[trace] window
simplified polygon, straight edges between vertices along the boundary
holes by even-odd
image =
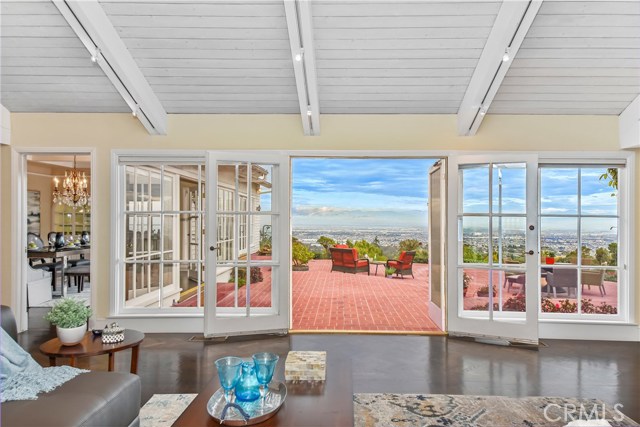
[[[203,303],[202,286],[204,279],[203,269],[204,261],[202,240],[204,207],[204,166],[200,164],[183,165],[170,163],[156,164],[123,163],[120,167],[121,178],[124,188],[122,193],[120,231],[124,247],[119,249],[119,275],[123,292],[121,306],[130,309],[160,309],[178,307],[201,307]]]
[[[622,245],[620,228],[622,223],[620,197],[618,176],[622,174],[623,168],[618,165],[541,165],[540,170],[540,196],[541,318],[593,319],[597,318],[614,319],[621,316],[621,299],[624,294],[623,270],[620,260],[625,249]]]

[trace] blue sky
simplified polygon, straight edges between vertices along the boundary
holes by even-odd
[[[428,171],[436,159],[347,159],[325,158],[294,158],[292,162],[292,174],[293,226],[309,228],[324,227],[427,227]],[[578,172],[576,168],[545,168],[541,169],[541,192],[540,209],[544,215],[569,215],[578,213]],[[497,213],[501,199],[503,213],[525,214],[525,166],[516,164],[493,171],[493,210]],[[617,215],[617,197],[611,197],[613,190],[599,176],[607,170],[602,167],[582,168],[581,179],[581,208],[583,214],[604,215]],[[462,171],[464,181],[463,207],[464,213],[485,213],[489,212],[488,168],[472,167]],[[543,221],[543,231],[569,231],[578,227],[575,219],[549,218]],[[616,219],[584,219],[583,227],[584,232],[611,232],[610,227],[616,224]],[[474,228],[478,220],[471,219],[464,224]],[[500,172],[502,180],[501,197],[498,185]],[[520,221],[510,221],[514,226],[520,228]]]
[[[335,227],[427,227],[428,179],[428,171],[436,159],[372,159],[294,158],[292,162],[292,196],[293,226],[298,228]]]
[[[543,215],[575,215],[578,211],[578,170],[574,168],[551,168],[543,167],[540,176],[541,190],[540,209]],[[608,181],[598,179],[607,169],[602,167],[595,168],[581,168],[581,214],[600,215],[617,215],[617,198],[610,195],[615,191],[607,185]],[[468,213],[487,213],[489,208],[488,197],[488,168],[473,167],[462,171],[464,181],[463,202],[463,212]],[[525,175],[523,168],[502,169],[502,213],[524,213]],[[577,221],[573,219],[551,217],[543,221],[543,231],[564,231],[577,230]],[[584,219],[583,230],[587,232],[607,232],[616,223],[616,219]],[[498,173],[494,171],[494,212],[498,211]],[[473,228],[473,219],[467,223]]]

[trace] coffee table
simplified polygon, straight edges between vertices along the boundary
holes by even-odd
[[[350,361],[334,358],[331,353],[327,353],[327,363],[326,380],[322,382],[286,382],[287,396],[284,404],[275,415],[257,426],[315,427],[320,426],[348,426],[353,425],[353,399],[351,365]],[[216,375],[198,395],[174,423],[172,427],[188,427],[199,426],[220,427],[218,423],[207,412],[206,405],[210,398],[220,386]],[[284,362],[287,354],[280,354],[280,359],[273,381],[284,381]]]
[[[130,372],[136,375],[138,362],[139,346],[145,337],[143,332],[126,328],[124,341],[112,344],[103,344],[100,336],[94,336],[92,332],[87,332],[80,343],[73,346],[63,346],[58,338],[51,339],[40,346],[40,351],[45,355],[49,356],[50,366],[56,366],[56,357],[65,357],[70,358],[70,365],[76,367],[76,359],[80,357],[87,357],[106,354],[109,354],[108,371],[114,371],[114,353],[131,348],[132,352]]]

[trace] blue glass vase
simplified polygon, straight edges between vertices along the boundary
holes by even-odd
[[[237,401],[249,402],[257,400],[260,396],[260,388],[255,371],[254,362],[244,362],[242,365],[242,375],[235,389],[235,393]]]

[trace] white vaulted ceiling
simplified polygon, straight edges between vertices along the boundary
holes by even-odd
[[[408,2],[318,1],[313,3],[314,31],[316,50],[321,113],[456,113],[500,7],[500,2]]]
[[[512,114],[598,114],[619,115],[639,93],[640,81],[640,1],[589,1],[585,2],[565,1],[544,1],[490,108],[489,113]]]
[[[310,8],[320,113],[343,114],[457,114],[501,7],[502,1],[342,1],[312,0]],[[262,1],[102,1],[100,5],[167,113],[301,113],[284,4],[284,0]],[[545,1],[541,6],[487,113],[505,114],[620,114],[640,92],[640,1]],[[112,112],[131,111],[100,68],[89,60],[90,54],[51,1],[1,1],[1,103],[11,111],[58,112]]]
[[[151,86],[168,113],[298,113],[299,109],[283,3],[279,1],[235,2],[111,2],[101,1],[102,6]]]
[[[90,61],[88,52],[52,2],[26,2],[0,1],[1,23],[0,82],[1,104],[13,112],[125,112],[130,110],[102,71]]]

